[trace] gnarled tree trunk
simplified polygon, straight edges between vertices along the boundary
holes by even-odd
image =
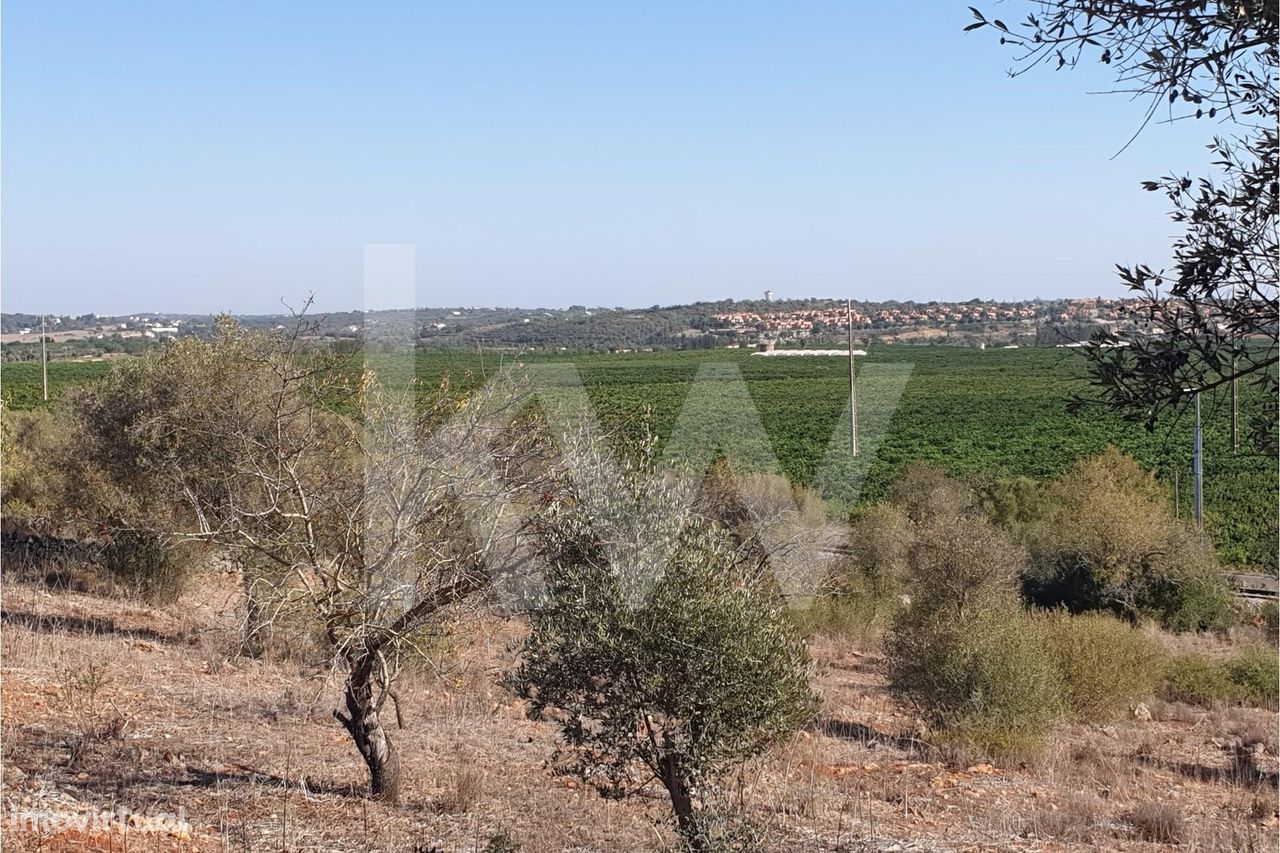
[[[661,780],[670,795],[679,833],[691,850],[699,853],[708,849],[707,840],[704,835],[698,821],[689,784],[677,753],[673,751],[668,751],[660,758]]]
[[[370,782],[370,795],[375,799],[393,803],[398,801],[401,781],[400,761],[389,735],[380,718],[378,703],[374,696],[374,669],[377,653],[366,652],[355,658],[345,685],[346,716],[335,710],[335,716],[347,730],[368,767]]]

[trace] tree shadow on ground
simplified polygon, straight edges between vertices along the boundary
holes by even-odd
[[[866,746],[873,744],[880,746],[888,746],[905,752],[929,749],[928,744],[912,736],[881,732],[865,724],[828,717],[823,717],[816,721],[810,728],[828,736],[843,740],[854,741]]]
[[[1176,773],[1190,779],[1201,782],[1234,785],[1261,785],[1276,788],[1280,782],[1280,774],[1263,770],[1248,762],[1230,763],[1226,766],[1214,766],[1191,762],[1168,761],[1148,756],[1139,755],[1136,760],[1147,766]]]
[[[61,632],[84,636],[112,636],[170,644],[180,643],[180,638],[146,628],[124,628],[111,619],[99,617],[81,617],[0,609],[0,624],[22,626],[39,632]]]

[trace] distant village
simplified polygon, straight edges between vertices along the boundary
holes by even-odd
[[[713,313],[710,333],[743,342],[775,344],[837,338],[851,326],[864,337],[869,330],[879,339],[900,337],[907,341],[954,333],[1004,333],[1003,337],[1036,336],[1040,326],[1075,327],[1076,332],[1102,326],[1113,328],[1132,325],[1136,300],[1097,297],[1040,302],[985,302],[977,300],[960,303],[855,303],[850,307],[839,303],[812,307],[781,307],[771,311],[772,291],[765,291],[764,307],[755,302],[750,308]]]
[[[45,319],[43,331],[51,340],[82,339],[104,340],[108,337],[160,339],[177,337],[180,333],[183,320],[179,318],[167,319],[154,318],[144,315],[133,315],[121,318],[100,318],[95,315],[84,315],[77,318],[50,316]],[[13,326],[7,323],[2,337],[5,343],[24,342],[29,338],[38,343],[42,331],[38,317],[34,323],[29,316],[22,318],[29,324]]]

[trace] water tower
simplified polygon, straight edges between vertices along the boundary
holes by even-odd
[[[764,297],[766,302],[772,302],[773,296],[773,291],[766,289],[764,292]]]

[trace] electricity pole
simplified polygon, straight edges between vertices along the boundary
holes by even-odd
[[[49,398],[48,393],[47,358],[46,337],[46,326],[45,315],[41,316],[41,350],[42,372],[42,382],[43,400],[47,402]]]
[[[1232,370],[1231,393],[1232,402],[1231,425],[1232,453],[1239,454],[1239,379],[1238,368],[1239,330],[1233,324],[1232,333]],[[1233,296],[1232,305],[1234,313],[1239,296],[1239,282],[1233,289]]]
[[[857,457],[859,452],[857,430],[857,402],[853,336],[851,300],[847,300],[847,333],[849,365],[850,405],[850,447],[852,456]]]
[[[1232,364],[1232,370],[1233,376],[1231,384],[1232,405],[1231,420],[1232,452],[1238,454],[1239,450],[1239,380],[1237,370],[1237,358],[1233,353]]]
[[[1201,424],[1201,413],[1200,394],[1197,390],[1194,399],[1194,411],[1195,417],[1193,429],[1193,518],[1198,529],[1203,529],[1203,454]]]

